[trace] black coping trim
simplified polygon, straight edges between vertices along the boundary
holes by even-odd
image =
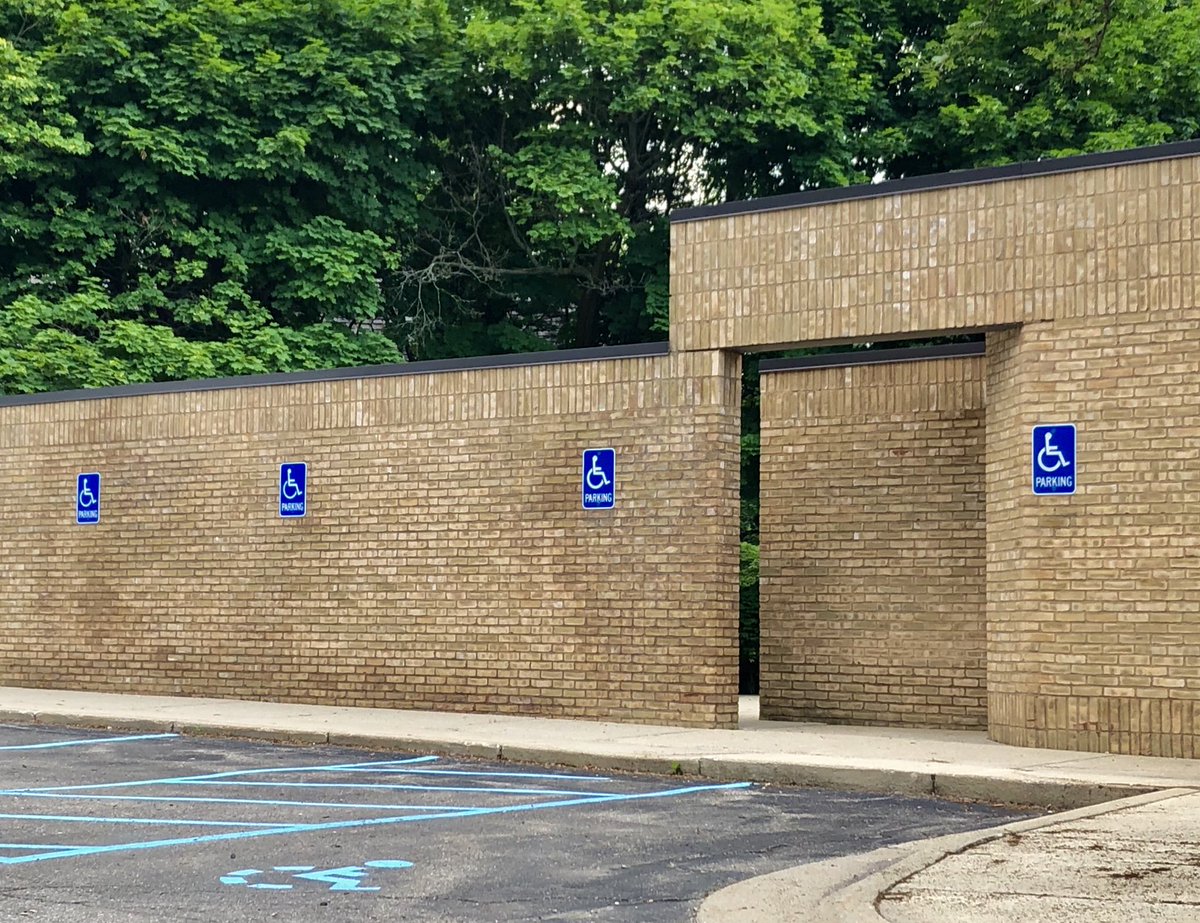
[[[1200,155],[1200,139],[1096,154],[1090,154],[904,178],[877,183],[816,190],[677,210],[670,215],[671,224],[750,213],[774,211],[814,206],[850,200],[872,198],[930,190],[1126,165]]]
[[[821,354],[796,358],[780,358],[763,360],[759,367],[761,373],[906,362],[979,356],[985,354],[985,342],[980,340],[963,343],[942,344],[933,346],[886,349],[865,349]]]
[[[548,351],[494,356],[460,358],[396,364],[198,380],[135,384],[24,395],[0,396],[0,407],[18,406],[186,392],[198,392],[244,388],[430,374],[436,373],[646,357],[669,355],[669,342],[656,342],[631,345]]]

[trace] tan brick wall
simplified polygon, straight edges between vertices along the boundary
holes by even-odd
[[[1170,149],[1160,158],[927,190],[677,222],[672,229],[672,341],[677,349],[770,349],[788,345],[885,339],[968,329],[988,329],[986,490],[988,685],[989,732],[998,740],[1017,744],[1150,754],[1199,756],[1200,626],[1200,424],[1200,158],[1193,149]],[[1079,426],[1079,488],[1070,497],[1034,497],[1031,483],[1032,427],[1067,421]]]
[[[852,341],[958,329],[972,329],[1131,311],[1191,308],[1200,301],[1200,159],[1196,156],[1040,176],[676,223],[672,225],[671,342],[676,349],[775,348],[789,344]]]
[[[761,706],[763,717],[976,729],[986,724],[984,589],[984,417],[982,356],[938,360],[771,372],[762,374],[761,551]]]
[[[737,519],[740,362],[731,354],[692,354],[0,407],[0,683],[140,693],[226,696],[351,705],[484,711],[726,726],[736,721]],[[618,504],[613,512],[580,509],[581,451],[600,445],[617,449]],[[278,465],[289,460],[309,462],[309,514],[304,520],[281,520],[276,513]],[[103,472],[103,513],[99,526],[74,525],[75,474],[92,469]]]
[[[990,338],[988,484],[989,703],[991,734],[998,740],[1015,744],[1175,756],[1200,757],[1200,432],[1200,300],[1189,311],[1167,310],[1031,325]],[[1072,496],[1033,496],[1030,481],[1033,425],[1065,422],[1077,425],[1077,493]]]

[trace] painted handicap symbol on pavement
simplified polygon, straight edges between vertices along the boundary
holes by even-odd
[[[274,878],[285,876],[294,880],[316,882],[329,885],[328,890],[334,892],[374,892],[382,889],[378,886],[364,886],[362,882],[369,872],[376,869],[403,869],[412,867],[413,863],[401,860],[371,860],[360,866],[349,866],[318,870],[315,866],[276,866],[269,873],[258,869],[243,869],[230,872],[219,879],[223,885],[242,886],[258,890],[291,890],[296,886],[286,881],[256,880],[265,875]]]

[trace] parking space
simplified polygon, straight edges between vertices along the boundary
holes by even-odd
[[[735,880],[802,862],[904,840],[1001,822],[1012,812],[924,800],[709,783],[677,777],[625,776],[399,754],[369,754],[332,748],[298,748],[192,739],[163,734],[111,734],[6,726],[0,737],[0,919],[42,915],[55,921],[240,920],[261,913],[291,920],[607,920],[620,921],[687,920],[704,894]]]

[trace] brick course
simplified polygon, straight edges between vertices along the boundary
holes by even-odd
[[[676,222],[672,226],[672,345],[678,349],[768,349],[800,344],[849,342],[1138,311],[1193,308],[1200,303],[1200,157],[1195,155],[969,185],[960,185],[831,203]]]
[[[1200,680],[1200,564],[1195,537],[1200,531],[1200,350],[1200,152],[1187,145],[1073,169],[1066,162],[1040,175],[1010,175],[976,183],[945,182],[920,191],[868,194],[828,203],[773,204],[710,218],[684,218],[672,225],[672,341],[675,348],[776,349],[801,344],[872,341],[972,330],[987,330],[986,553],[988,728],[993,738],[1014,744],[1147,754],[1198,756]],[[1035,497],[1031,485],[1032,427],[1045,422],[1078,425],[1079,491],[1067,497]],[[771,460],[769,442],[763,456],[764,501],[794,469],[787,460]],[[843,719],[872,707],[878,692],[864,687],[838,705]],[[860,399],[831,387],[826,400],[835,418]],[[871,565],[882,574],[907,562],[902,550]],[[836,564],[852,577],[854,556],[844,543]],[[771,566],[764,547],[764,599],[772,605]],[[812,697],[807,688],[785,707],[800,713]],[[875,657],[877,638],[868,630],[861,654]],[[807,428],[803,415],[780,407],[777,412]],[[806,560],[827,551],[801,541]],[[764,433],[778,425],[764,408]],[[797,572],[817,564],[790,562]]]
[[[984,418],[982,357],[774,372],[762,374],[761,551],[761,711],[766,718],[979,729],[986,724],[984,589]]]
[[[726,726],[736,722],[738,430],[739,360],[730,354],[691,354],[0,407],[0,600],[0,683],[156,694],[222,696],[350,705],[482,711]],[[583,511],[580,499],[581,451],[600,446],[617,449],[618,502],[612,511]],[[283,520],[276,513],[279,465],[290,460],[309,463],[309,513],[304,519]],[[74,525],[74,476],[94,469],[104,473],[102,521],[97,527]]]
[[[779,205],[672,224],[671,355],[22,405],[0,402],[0,683],[729,726],[735,721],[739,350],[920,337],[929,333],[987,330],[985,516],[979,511],[979,361],[766,375],[763,411],[764,712],[778,716],[970,726],[980,721],[979,538],[985,536],[987,722],[993,738],[1017,744],[1195,757],[1200,730],[1200,554],[1200,357],[1200,152],[1180,147],[1079,167],[854,197],[816,204]],[[1071,422],[1079,426],[1079,491],[1071,497],[1034,497],[1030,482],[1032,426]],[[618,509],[603,514],[579,509],[580,452],[601,445],[618,449]],[[280,461],[310,462],[310,515],[282,522],[273,508]],[[104,472],[104,520],[93,528],[73,525],[74,475],[90,469]],[[929,498],[949,455],[961,505]]]
[[[1200,756],[1200,543],[1200,352],[1200,308],[1032,324],[993,338],[989,344],[988,582],[990,726],[994,738],[1016,744],[1172,756]],[[1072,496],[1033,496],[1029,477],[1032,425],[1073,421],[1077,427],[1077,493]]]

